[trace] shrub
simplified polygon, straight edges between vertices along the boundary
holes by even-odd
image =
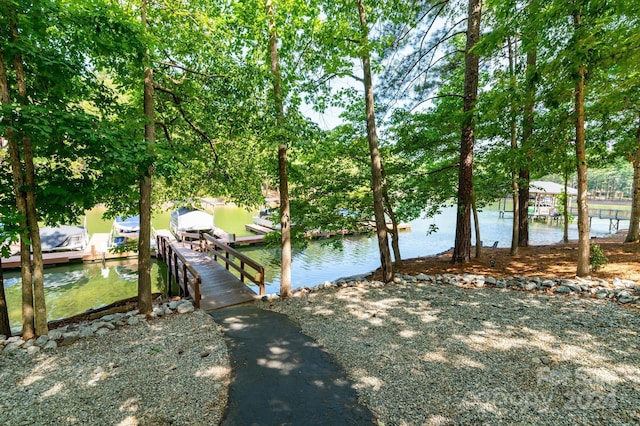
[[[609,261],[602,251],[599,245],[591,245],[590,250],[590,264],[593,272],[595,272],[608,263]]]

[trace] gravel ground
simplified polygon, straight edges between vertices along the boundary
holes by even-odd
[[[217,325],[209,315],[198,311],[187,315],[173,315],[117,329],[105,335],[82,339],[71,345],[41,352],[34,355],[0,353],[0,425],[170,425],[207,425],[218,424],[226,405],[230,371],[228,353]]]
[[[529,425],[547,425],[640,424],[640,311],[607,301],[575,296],[564,296],[496,289],[472,289],[418,282],[397,284],[361,284],[351,287],[326,289],[284,300],[260,302],[262,307],[284,313],[300,322],[304,332],[316,339],[343,364],[361,399],[377,416],[382,425],[508,424]]]

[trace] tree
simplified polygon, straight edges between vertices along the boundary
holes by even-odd
[[[382,162],[379,150],[374,108],[374,99],[368,34],[369,30],[363,0],[358,0],[358,10],[361,30],[360,39],[362,65],[364,77],[363,81],[365,92],[367,135],[371,160],[371,169],[373,200],[377,239],[380,253],[382,277],[383,281],[388,282],[393,279],[393,266],[391,260],[386,222],[384,212],[384,183],[382,173]]]
[[[23,291],[23,338],[29,339],[37,335],[47,334],[46,308],[44,294],[43,266],[38,221],[35,203],[35,171],[31,135],[8,128],[4,131],[7,137],[14,181],[14,189],[18,211],[23,218],[21,225],[21,255]],[[19,104],[25,106],[28,99],[26,75],[24,70],[23,57],[20,51],[16,51],[13,55],[13,67],[17,88],[15,95],[19,100]],[[3,49],[0,58],[0,97],[4,105],[11,105],[6,63]],[[18,18],[16,10],[9,8],[6,12],[9,17],[9,35],[11,42],[15,45],[20,46],[18,26]],[[33,264],[28,246],[31,245],[33,252]]]
[[[469,0],[468,11],[467,41],[465,51],[464,116],[462,127],[462,134],[460,150],[458,189],[458,200],[455,244],[452,259],[453,263],[463,263],[470,261],[471,233],[470,215],[473,198],[473,149],[474,145],[475,109],[478,88],[479,66],[479,56],[473,50],[480,38],[480,25],[482,4],[481,0]]]
[[[140,193],[139,204],[140,227],[138,243],[138,311],[142,314],[148,315],[153,310],[151,290],[150,257],[151,219],[151,204],[152,182],[154,167],[150,164],[145,173],[141,176],[139,189]],[[144,136],[148,149],[152,154],[155,141],[154,96],[155,86],[153,76],[153,69],[150,64],[151,60],[148,49],[145,56],[144,73],[143,108],[146,120],[144,126]],[[143,0],[141,6],[141,20],[144,27],[148,27],[147,14],[147,0]]]
[[[132,26],[120,19],[119,6],[96,0],[87,8],[85,2],[47,0],[34,4],[0,3],[2,29],[5,42],[0,45],[0,91],[2,95],[2,116],[7,118],[0,123],[1,130],[8,140],[13,173],[14,199],[20,216],[23,305],[23,338],[47,333],[46,313],[38,221],[50,224],[75,221],[79,214],[91,207],[107,192],[107,170],[115,164],[106,165],[104,158],[123,151],[123,132],[115,125],[117,114],[113,91],[106,85],[100,70],[111,67],[116,68],[135,54],[137,45]],[[115,49],[114,46],[122,46],[122,38],[126,38],[128,49]],[[122,52],[117,56],[113,55],[114,50]],[[108,29],[102,35],[101,28]],[[29,252],[33,251],[33,263]]]
[[[291,219],[287,170],[287,144],[282,140],[278,148],[278,163],[281,235],[281,262],[280,295],[284,297],[289,297],[291,293],[291,262],[292,258],[291,247]],[[266,6],[268,18],[268,26],[270,66],[273,82],[273,96],[276,115],[276,122],[279,134],[284,135],[285,119],[283,102],[282,81],[279,68],[276,24],[274,6],[272,0],[266,0]]]

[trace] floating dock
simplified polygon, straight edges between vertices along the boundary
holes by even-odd
[[[96,262],[120,259],[137,258],[138,253],[134,251],[122,252],[115,253],[109,251],[108,245],[109,237],[109,233],[96,233],[91,235],[89,243],[84,250],[54,251],[56,252],[43,252],[43,264],[48,266],[55,265],[64,264],[72,262]],[[7,258],[2,258],[2,269],[21,269],[20,253]],[[164,236],[175,242],[175,238],[169,230],[156,230],[156,235]]]

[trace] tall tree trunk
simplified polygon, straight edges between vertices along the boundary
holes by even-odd
[[[587,71],[585,65],[579,65],[577,71],[577,78],[574,91],[575,99],[575,118],[576,138],[575,142],[578,191],[577,201],[578,207],[578,230],[579,242],[578,247],[577,276],[580,277],[588,276],[590,271],[590,226],[588,212],[588,195],[587,168],[585,138],[585,114],[584,109],[585,87],[585,79]],[[579,11],[574,14],[574,25],[577,30],[582,26],[582,12]]]
[[[478,0],[469,0],[468,9],[468,19],[467,38],[465,52],[464,112],[464,121],[462,127],[459,168],[456,232],[454,250],[452,259],[453,263],[464,263],[470,261],[471,237],[471,214],[473,194],[473,152],[475,140],[474,132],[475,126],[475,106],[477,98],[479,70],[479,56],[472,50],[479,40],[482,2]]]
[[[391,220],[392,225],[391,236],[391,243],[394,256],[395,268],[401,268],[403,264],[399,244],[399,232],[397,219],[392,207],[388,194],[387,190],[385,185],[383,190],[383,194],[384,202],[386,209],[387,213]],[[383,177],[384,179],[384,172]]]
[[[149,314],[152,310],[151,275],[150,253],[151,225],[151,202],[153,165],[152,163],[140,179],[139,188],[139,207],[140,227],[138,245],[138,311],[142,314]],[[148,150],[152,152],[155,141],[154,106],[154,89],[153,70],[150,65],[149,50],[147,50],[146,64],[144,70],[144,81],[143,104],[145,119],[145,138]],[[142,0],[141,19],[143,26],[147,28],[147,0]]]
[[[281,227],[281,264],[280,297],[288,297],[291,293],[291,265],[292,259],[291,236],[291,226],[287,168],[287,148],[286,143],[281,143],[278,148],[278,162],[279,184]],[[268,18],[270,68],[272,76],[274,100],[279,139],[283,137],[284,133],[285,121],[282,82],[279,66],[277,43],[277,32],[273,0],[266,0],[266,7]]]
[[[520,208],[519,210],[519,193],[518,176],[517,167],[511,172],[512,186],[513,214],[512,223],[512,236],[510,254],[514,256],[518,254]],[[517,143],[517,108],[516,99],[511,99],[510,117],[511,121],[510,126],[510,145],[512,154],[516,154],[518,146]],[[512,40],[510,36],[507,39],[508,44],[509,68],[511,79],[511,87],[514,94],[517,87],[517,81],[515,75],[515,58]],[[506,209],[506,199],[505,201],[505,211]]]
[[[634,242],[640,240],[640,114],[639,116],[639,122],[636,135],[636,151],[632,158],[634,173],[632,189],[632,206],[629,229],[624,242]]]
[[[563,211],[563,242],[568,243],[569,239],[568,235],[569,223],[569,207],[568,184],[569,174],[568,170],[565,170],[564,175],[564,188]]]
[[[44,295],[44,285],[43,262],[36,204],[35,193],[36,183],[32,141],[27,135],[23,135],[22,140],[23,157],[25,170],[27,219],[31,240],[32,254],[33,303],[35,314],[35,332],[36,336],[44,335],[48,334],[45,296]],[[16,80],[21,103],[27,102],[27,95],[26,76],[24,71],[22,57],[18,53],[14,57],[14,68],[16,76]],[[14,43],[18,41],[18,34],[17,29],[14,25],[12,29]]]
[[[536,75],[537,51],[535,47],[529,46],[527,53],[526,64],[526,72],[525,93],[523,117],[523,124],[521,149],[525,149],[525,161],[528,163],[531,158],[529,150],[530,141],[533,135],[536,82]],[[527,166],[521,168],[519,174],[519,220],[518,224],[519,228],[518,243],[518,247],[527,247],[529,244],[529,217],[528,215],[529,197],[530,172],[527,164]]]
[[[12,173],[14,194],[16,198],[16,207],[19,214],[20,238],[21,275],[22,285],[22,326],[23,338],[30,339],[35,336],[32,277],[30,247],[28,243],[29,237],[27,218],[26,195],[23,191],[24,185],[23,169],[20,152],[20,148],[13,130],[9,125],[5,129],[5,136],[8,141],[8,148]],[[11,102],[8,83],[6,63],[3,50],[0,50],[0,102],[5,105]]]
[[[44,283],[43,264],[35,195],[35,171],[32,142],[29,136],[23,134],[21,138],[22,144],[22,160],[24,164],[24,188],[21,192],[24,198],[27,227],[31,244],[32,260],[27,258],[29,253],[21,255],[21,261],[25,261],[24,267],[28,262],[30,270],[28,285],[30,289],[26,289],[23,281],[23,309],[27,312],[27,318],[32,311],[34,320],[27,319],[34,324],[34,331],[36,336],[48,334],[45,297],[44,292]],[[26,76],[24,71],[21,53],[15,53],[13,61],[19,99],[19,103],[25,105],[28,99],[27,95]],[[19,34],[16,19],[10,19],[10,28],[12,43],[19,44]],[[31,298],[32,310],[24,306]],[[19,150],[18,151],[18,165],[20,165]],[[19,135],[13,135],[14,141]],[[21,243],[21,247],[27,246]]]
[[[382,174],[382,161],[378,146],[378,141],[375,117],[373,86],[371,73],[370,56],[368,45],[368,28],[363,0],[358,0],[358,7],[361,29],[361,56],[363,68],[366,110],[367,132],[371,162],[373,199],[376,228],[381,264],[382,280],[388,282],[393,280],[393,266],[389,249],[388,236],[384,211],[383,191],[384,181]]]
[[[8,314],[8,310],[4,288],[4,278],[2,268],[2,256],[0,256],[0,334],[1,334],[7,337],[11,337],[11,331],[9,319]]]
[[[285,144],[281,144],[278,149],[278,157],[280,200],[281,226],[281,240],[282,246],[281,255],[282,259],[281,266],[280,297],[287,297],[291,295],[291,265],[292,259],[290,219],[290,206],[288,194],[288,179],[286,166],[287,164],[287,149]]]
[[[48,334],[48,330],[46,308],[46,304],[44,292],[44,283],[43,262],[35,197],[35,175],[32,146],[30,138],[25,136],[23,139],[23,145],[27,190],[26,194],[27,204],[27,220],[30,232],[32,255],[33,303],[35,315],[35,335],[39,336]]]

